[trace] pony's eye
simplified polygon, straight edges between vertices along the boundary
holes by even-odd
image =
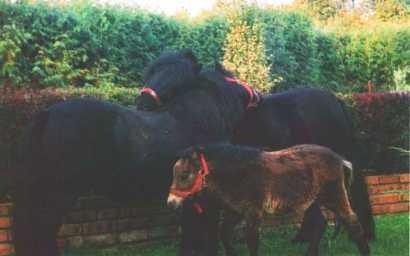
[[[189,173],[184,173],[180,176],[181,180],[187,180],[189,177],[190,176]]]

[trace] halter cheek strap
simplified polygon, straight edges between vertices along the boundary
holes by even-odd
[[[246,105],[246,109],[251,109],[249,108],[257,107],[261,99],[260,100],[260,95],[247,83],[234,78],[225,76],[225,78],[224,76],[225,81],[238,84],[244,88],[248,94],[249,96],[249,100],[247,104]]]
[[[204,155],[203,153],[199,153],[199,159],[201,168],[198,172],[195,178],[195,180],[190,189],[184,190],[171,189],[170,194],[180,197],[184,199],[187,197],[200,191],[206,186],[206,178],[209,174],[209,168]],[[193,203],[193,208],[198,212],[196,213],[200,214],[204,211],[203,210],[202,206],[198,203]]]
[[[142,93],[146,93],[148,94],[153,98],[157,105],[157,106],[161,106],[162,104],[162,103],[158,94],[152,89],[148,87],[143,87],[140,91],[141,95]]]

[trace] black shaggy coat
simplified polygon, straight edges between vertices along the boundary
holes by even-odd
[[[199,82],[199,86],[188,90],[181,98],[180,103],[168,105],[167,109],[157,112],[138,111],[106,102],[92,99],[76,99],[56,104],[36,116],[28,129],[24,148],[22,165],[17,175],[14,216],[14,242],[17,256],[57,256],[57,250],[55,238],[61,223],[61,217],[80,195],[91,192],[109,196],[121,201],[141,199],[142,200],[159,199],[165,195],[172,178],[171,168],[177,152],[190,145],[227,140],[245,111],[244,104],[248,96],[241,87],[222,84],[208,86],[208,82]],[[224,75],[214,71],[213,75],[216,79]]]

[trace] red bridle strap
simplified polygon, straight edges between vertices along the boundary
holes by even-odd
[[[242,86],[247,92],[249,96],[249,100],[247,105],[246,103],[246,108],[248,109],[254,107],[256,107],[259,101],[259,95],[255,93],[255,92],[248,83],[245,82],[234,78],[225,76],[225,81],[238,84]]]
[[[141,95],[142,93],[146,93],[149,94],[152,98],[153,96],[153,98],[158,106],[162,106],[160,105],[162,104],[160,99],[157,93],[152,89],[148,87],[143,87],[140,91]]]
[[[203,187],[205,183],[206,176],[210,175],[209,174],[209,169],[205,157],[203,153],[199,153],[199,157],[201,168],[196,175],[194,183],[190,189],[185,190],[181,190],[171,189],[170,194],[183,198],[185,198],[202,190]]]

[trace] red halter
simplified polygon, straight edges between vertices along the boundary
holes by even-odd
[[[195,178],[194,184],[189,189],[185,190],[181,190],[171,189],[170,194],[183,198],[185,198],[200,191],[204,186],[206,182],[205,179],[209,174],[209,169],[203,153],[199,153],[199,157],[201,168],[198,172]]]
[[[253,107],[257,107],[259,102],[260,102],[260,98],[259,94],[254,91],[249,84],[243,81],[230,77],[224,76],[225,81],[238,84],[242,86],[247,92],[249,96],[249,100],[247,105],[246,103],[246,109],[252,108]]]
[[[160,105],[162,104],[160,99],[157,93],[152,89],[148,87],[143,87],[140,91],[141,95],[142,93],[146,93],[153,97],[153,98],[158,106],[162,106]]]

